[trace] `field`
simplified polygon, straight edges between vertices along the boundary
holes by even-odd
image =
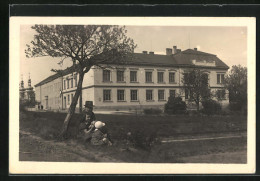
[[[121,162],[164,163],[168,162],[175,163],[246,163],[246,146],[247,142],[246,131],[247,124],[246,117],[238,115],[218,116],[160,115],[120,115],[96,114],[96,119],[105,122],[108,130],[114,143],[113,147],[97,147],[93,146],[88,143],[84,143],[77,139],[77,126],[79,123],[80,115],[76,113],[73,117],[68,132],[67,139],[63,141],[57,139],[60,130],[64,119],[66,115],[65,113],[43,112],[22,112],[20,115],[20,160],[29,161],[80,161],[103,162]],[[130,147],[126,143],[126,133],[131,132],[136,142],[137,147]]]

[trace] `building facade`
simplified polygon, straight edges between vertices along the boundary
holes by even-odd
[[[132,59],[121,65],[109,65],[109,68],[103,69],[94,66],[90,70],[84,77],[82,92],[76,107],[78,108],[86,101],[92,101],[96,109],[111,109],[120,110],[139,109],[155,107],[163,107],[170,95],[179,96],[191,106],[193,105],[189,100],[188,94],[185,91],[182,84],[183,74],[195,68],[198,68],[207,74],[209,79],[209,86],[212,92],[216,93],[216,99],[224,106],[228,104],[228,92],[224,89],[223,82],[224,77],[229,67],[215,55],[199,51],[196,49],[189,49],[182,51],[175,46],[172,49],[166,48],[166,55],[158,55],[151,52],[135,53]],[[55,75],[44,80],[36,85],[36,98],[48,109],[67,109],[69,106],[74,95],[77,86],[78,74],[67,68],[62,76]],[[52,88],[55,84],[59,84],[58,88]]]

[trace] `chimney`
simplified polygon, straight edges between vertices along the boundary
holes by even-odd
[[[194,48],[195,51],[197,51],[197,48]]]
[[[150,51],[149,53],[150,55],[154,55],[154,52]]]
[[[173,46],[173,49],[172,54],[176,54],[177,52],[177,46]]]
[[[177,49],[177,53],[181,52],[181,49]]]
[[[147,51],[143,51],[143,54],[147,54]]]
[[[166,48],[166,55],[172,55],[172,49],[170,48]]]

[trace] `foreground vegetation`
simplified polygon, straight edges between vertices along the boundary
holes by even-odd
[[[111,136],[111,138],[114,142],[114,146],[98,148],[77,140],[77,128],[80,118],[80,114],[75,114],[69,126],[66,143],[72,140],[78,144],[86,146],[89,151],[98,152],[103,152],[110,156],[126,162],[181,162],[180,158],[184,156],[189,156],[240,150],[245,148],[246,144],[246,138],[239,140],[235,138],[223,141],[224,140],[217,140],[176,143],[161,144],[159,140],[166,138],[172,137],[175,139],[186,137],[191,138],[196,136],[211,135],[219,135],[229,133],[246,132],[246,117],[233,115],[231,116],[207,116],[171,115],[163,115],[159,116],[151,115],[96,115],[97,119],[105,122]],[[66,113],[43,112],[23,112],[20,116],[20,129],[38,136],[46,140],[57,140],[61,126],[66,115]],[[135,145],[135,151],[121,151],[128,147],[126,139],[128,131],[132,133]]]

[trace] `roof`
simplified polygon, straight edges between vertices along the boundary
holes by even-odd
[[[65,69],[58,73],[55,73],[55,74],[48,77],[37,84],[34,86],[37,87],[41,85],[45,84],[62,76],[62,75],[66,75],[73,72],[74,71],[73,67],[69,67]]]
[[[192,60],[201,61],[213,62],[214,60],[216,66],[213,68],[222,69],[229,69],[229,67],[215,55],[213,54],[203,52],[191,49],[187,49],[187,50],[171,55],[166,55],[150,54],[138,53],[134,53],[132,59],[127,60],[121,63],[124,64],[126,63],[131,65],[149,65],[173,67],[195,67],[195,66],[192,62]],[[206,68],[210,68],[212,67],[208,67]]]
[[[178,65],[193,65],[192,62],[192,60],[200,61],[204,61],[205,60],[209,62],[215,61],[216,66],[214,67],[216,68],[225,69],[229,69],[229,68],[224,62],[219,59],[216,55],[203,52],[190,49],[188,49],[186,50],[181,52],[173,55],[173,57]]]
[[[217,65],[213,68],[222,69],[229,69],[229,67],[215,55],[213,54],[208,53],[195,50],[191,49],[188,49],[172,55],[145,54],[143,53],[134,53],[131,59],[130,58],[121,63],[123,64],[134,65],[145,65],[149,66],[152,65],[157,66],[178,67],[195,67],[195,66],[192,62],[194,59],[198,61],[205,61],[203,60],[210,62],[215,61],[215,65]],[[35,85],[35,87],[42,85],[60,77],[63,75],[66,75],[73,72],[74,68],[70,67],[61,72],[50,76],[42,81]],[[207,67],[205,68],[209,68],[211,67]]]

